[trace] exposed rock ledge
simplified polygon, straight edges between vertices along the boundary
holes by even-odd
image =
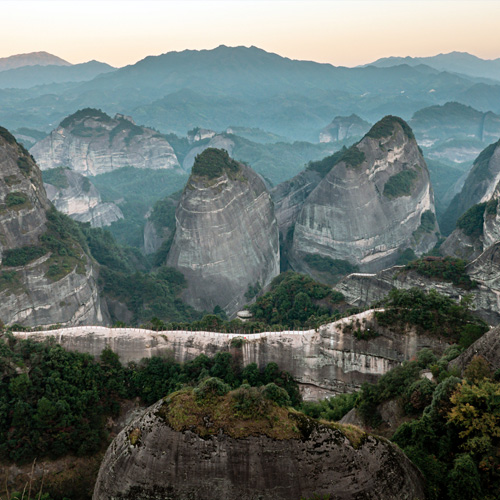
[[[345,326],[357,320],[368,326],[373,321],[374,311],[370,310],[320,327],[319,330],[272,332],[244,335],[244,342],[240,349],[231,346],[231,339],[243,335],[208,332],[164,331],[158,332],[141,329],[120,329],[86,326],[38,332],[20,332],[13,335],[40,341],[52,337],[66,349],[98,356],[107,346],[119,355],[121,361],[125,363],[155,356],[172,357],[178,362],[185,362],[193,359],[200,354],[213,355],[219,351],[230,351],[244,365],[254,362],[260,367],[275,361],[281,368],[290,372],[301,385],[304,400],[317,400],[333,394],[357,390],[365,382],[372,382],[403,361],[412,358],[421,348],[430,347],[440,352],[446,347],[445,343],[433,338],[421,336],[413,332],[398,335],[378,328],[381,335],[371,340],[358,340],[350,333],[342,331]]]

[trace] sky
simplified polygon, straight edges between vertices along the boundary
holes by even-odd
[[[229,0],[223,1],[199,0],[84,0],[0,0],[0,57],[29,52],[46,51],[76,64],[94,59],[119,67],[134,63],[147,56],[188,49],[210,49],[222,44],[230,46],[254,46],[294,59],[310,60],[346,66],[369,63],[381,57],[394,56],[427,56],[454,51],[465,51],[486,59],[500,58],[500,37],[498,30],[500,19],[500,0],[322,0]]]

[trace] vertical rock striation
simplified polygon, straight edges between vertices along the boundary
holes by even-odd
[[[0,320],[6,324],[19,323],[27,326],[48,325],[58,323],[66,325],[105,323],[107,318],[98,294],[96,269],[78,241],[70,234],[57,213],[51,206],[42,183],[41,173],[32,158],[5,129],[0,128]]]
[[[210,148],[198,156],[176,211],[176,232],[167,260],[168,265],[176,268],[184,274],[188,285],[184,295],[186,302],[198,309],[211,311],[218,305],[231,315],[250,299],[244,296],[250,288],[266,286],[279,272],[279,243],[278,230],[273,204],[262,180],[252,169],[229,158],[227,152]]]
[[[340,159],[307,198],[296,222],[292,249],[291,262],[296,270],[308,271],[303,259],[306,254],[313,254],[346,261],[368,271],[374,271],[395,263],[400,253],[408,248],[419,254],[429,251],[436,243],[438,229],[435,216],[434,198],[425,161],[410,129],[404,121],[397,117],[387,116],[375,125],[361,141],[347,150]]]

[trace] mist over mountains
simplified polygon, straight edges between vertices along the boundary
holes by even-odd
[[[290,139],[316,141],[317,135],[335,116],[356,114],[372,124],[385,114],[393,114],[408,120],[419,109],[453,100],[486,111],[500,112],[500,82],[472,77],[467,63],[460,72],[456,62],[452,72],[447,66],[437,69],[428,64],[400,64],[399,60],[384,63],[382,68],[375,65],[353,68],[340,67],[308,61],[291,60],[255,47],[232,47],[220,46],[212,50],[189,50],[148,57],[134,64],[113,71],[109,66],[94,62],[65,67],[57,66],[23,68],[0,73],[0,121],[9,128],[29,127],[49,131],[66,116],[83,107],[101,108],[113,116],[116,112],[132,115],[137,122],[155,127],[161,131],[184,135],[187,131],[197,126],[221,131],[230,126],[257,127]],[[483,61],[485,66],[494,68],[496,61]]]

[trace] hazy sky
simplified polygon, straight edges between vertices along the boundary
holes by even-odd
[[[254,45],[290,58],[311,60],[349,66],[370,62],[378,58],[393,55],[427,56],[455,50],[469,52],[484,58],[500,58],[500,1],[468,0],[387,0],[348,0],[299,1],[277,0],[185,1],[163,0],[150,1],[124,0],[50,0],[0,0],[2,15],[0,21],[0,57],[43,50],[75,63],[96,59],[117,66],[131,64],[148,55],[155,55],[174,50],[193,49],[208,49],[221,45]]]

